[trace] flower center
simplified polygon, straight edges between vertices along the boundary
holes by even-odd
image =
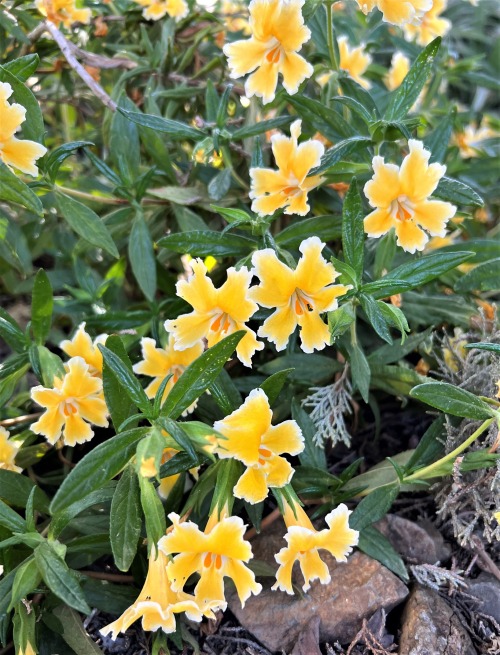
[[[185,367],[179,365],[175,365],[169,370],[172,374],[172,380],[174,384],[176,383],[183,373],[185,369]]]
[[[266,448],[261,446],[258,450],[259,456],[258,462],[263,467],[270,458],[272,454],[272,452]]]
[[[397,220],[401,221],[405,221],[413,218],[414,214],[414,204],[410,201],[406,195],[399,195],[397,199],[393,200],[390,207],[390,212],[391,216]]]
[[[280,61],[283,51],[281,43],[274,37],[269,41],[269,47],[266,52],[265,57],[268,62],[272,64],[276,64]]]
[[[232,329],[234,330],[236,327],[234,320],[226,313],[221,311],[216,314],[212,323],[210,329],[215,332],[228,332]]]
[[[61,406],[61,410],[63,414],[65,417],[69,417],[71,415],[78,413],[78,409],[73,399],[69,398],[64,401]]]
[[[216,553],[206,552],[203,559],[203,564],[204,568],[210,568],[213,566],[219,570],[222,568],[225,558],[221,555]]]
[[[296,288],[290,299],[292,310],[299,316],[303,315],[314,310],[313,300],[303,291]]]

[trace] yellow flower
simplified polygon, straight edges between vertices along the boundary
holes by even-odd
[[[347,71],[352,78],[365,89],[369,89],[372,84],[362,77],[365,72],[372,61],[372,57],[368,54],[364,52],[364,45],[351,48],[346,37],[343,36],[338,39],[339,52],[340,56],[339,67],[343,70]]]
[[[15,464],[15,457],[21,445],[17,442],[9,439],[9,432],[4,428],[0,426],[0,469],[14,471],[12,472],[22,473],[22,468]]]
[[[154,398],[164,378],[170,374],[173,374],[166,386],[163,396],[163,401],[186,368],[202,354],[204,349],[201,339],[192,346],[181,351],[175,349],[176,342],[174,337],[170,335],[166,348],[157,348],[155,340],[150,338],[142,338],[141,343],[143,360],[133,366],[133,372],[155,378],[145,389],[148,398]],[[186,410],[185,415],[195,410],[196,402]]]
[[[223,610],[226,606],[224,591],[224,576],[233,579],[242,607],[251,594],[259,594],[262,588],[260,584],[256,583],[254,574],[245,564],[253,557],[250,543],[244,540],[245,525],[240,517],[217,516],[214,512],[210,518],[203,533],[192,521],[181,522],[178,514],[172,513],[168,515],[173,524],[172,531],[160,539],[158,546],[166,556],[178,553],[168,565],[167,572],[173,591],[180,591],[190,576],[196,572],[201,576],[195,588],[194,593],[200,607],[204,608],[211,601]]]
[[[385,78],[385,84],[389,90],[394,90],[400,86],[410,69],[410,60],[402,52],[395,52],[391,61],[391,67]]]
[[[80,357],[74,357],[65,364],[66,373],[63,379],[54,378],[54,389],[49,389],[39,385],[31,389],[31,397],[37,404],[48,409],[38,421],[30,427],[33,432],[44,435],[51,444],[55,444],[62,434],[63,444],[72,446],[89,440],[95,435],[89,424],[107,428],[107,409],[103,396],[101,379],[90,374],[88,364]]]
[[[322,156],[324,152],[324,146],[320,141],[313,139],[308,140],[298,145],[298,139],[301,133],[301,119],[291,124],[291,138],[281,134],[276,134],[271,137],[272,149],[278,167],[277,171],[267,168],[250,168],[251,188],[249,196],[252,200],[252,210],[262,216],[273,214],[277,209],[284,208],[285,214],[297,214],[303,216],[309,212],[308,197],[308,192],[320,184],[325,179],[318,175],[307,177],[310,170],[319,165]]]
[[[5,164],[15,168],[24,173],[34,176],[38,176],[38,169],[34,162],[48,151],[41,144],[28,140],[19,140],[13,136],[25,120],[26,110],[22,105],[16,103],[10,104],[7,99],[13,94],[11,84],[0,82],[0,157]]]
[[[500,524],[500,511],[497,512],[493,514],[493,515],[497,522]]]
[[[251,359],[256,350],[262,350],[264,345],[257,341],[255,333],[245,325],[258,308],[255,302],[249,298],[249,287],[252,275],[245,266],[238,270],[231,267],[227,272],[227,280],[219,289],[215,288],[212,282],[206,275],[207,271],[206,267],[200,259],[196,259],[191,262],[193,274],[188,280],[180,280],[177,284],[177,295],[193,306],[193,312],[165,322],[165,329],[175,337],[175,350],[184,350],[192,347],[203,338],[207,338],[209,347],[216,344],[225,337],[239,330],[245,330],[246,334],[237,346],[236,353],[241,362],[251,368]]]
[[[441,178],[445,173],[446,167],[437,163],[429,164],[430,152],[425,150],[422,142],[410,139],[408,154],[400,167],[393,164],[386,164],[383,157],[377,156],[373,159],[374,176],[363,188],[370,205],[375,209],[364,220],[364,228],[368,236],[377,238],[394,228],[397,236],[397,244],[410,253],[423,250],[428,240],[425,230],[432,236],[445,237],[447,221],[455,215],[456,207],[447,202],[428,199],[436,188]]]
[[[482,141],[496,137],[497,133],[488,126],[483,126],[479,128],[472,124],[465,126],[463,131],[455,135],[454,141],[458,147],[462,158],[470,158],[477,157],[482,146]]]
[[[294,563],[298,560],[304,580],[303,590],[307,591],[310,587],[311,580],[319,579],[322,584],[330,583],[331,577],[327,565],[321,560],[318,549],[326,549],[338,562],[345,562],[353,547],[358,543],[359,533],[355,530],[349,528],[349,520],[350,511],[343,503],[324,517],[329,529],[316,531],[304,510],[296,503],[293,508],[285,503],[284,519],[288,529],[285,539],[288,545],[280,550],[274,557],[280,566],[276,574],[277,583],[271,588],[293,593],[292,582],[292,571]]]
[[[194,597],[181,591],[173,591],[167,575],[168,559],[161,550],[152,548],[150,556],[147,576],[143,587],[136,601],[115,621],[100,630],[101,634],[105,636],[111,633],[113,639],[115,640],[120,632],[124,632],[137,620],[142,617],[142,628],[147,631],[155,631],[161,629],[167,633],[176,631],[175,613],[185,612],[189,619],[195,621],[201,621],[202,617],[215,618],[209,606],[203,610],[198,605]]]
[[[468,353],[467,349],[465,347],[468,342],[464,337],[463,331],[459,328],[454,328],[454,337],[449,337],[447,341],[448,345],[447,347],[443,347],[443,359],[448,369],[454,372],[458,372],[466,358]]]
[[[251,289],[251,297],[263,307],[276,308],[276,311],[267,318],[259,329],[258,335],[266,338],[275,343],[277,351],[283,350],[298,324],[300,327],[301,349],[309,354],[315,349],[320,350],[330,343],[330,335],[328,327],[320,317],[321,313],[331,311],[337,308],[337,298],[347,292],[351,286],[332,285],[338,274],[331,263],[327,263],[321,254],[324,245],[317,236],[313,236],[303,241],[299,248],[302,255],[295,270],[280,262],[272,249],[257,251],[252,258],[256,274],[260,280],[260,285]]]
[[[222,4],[221,14],[224,19],[225,28],[230,31],[241,31],[246,35],[251,34],[251,29],[246,17],[247,9],[246,5],[242,2],[235,2],[228,0],[224,0]]]
[[[40,13],[48,18],[49,20],[57,25],[61,22],[67,29],[74,23],[78,23],[89,24],[91,17],[91,10],[87,8],[77,9],[75,0],[36,0],[36,7]]]
[[[216,452],[221,459],[233,458],[242,462],[247,468],[233,489],[234,495],[252,504],[259,503],[266,498],[270,487],[283,487],[291,480],[294,470],[287,460],[279,456],[284,453],[295,455],[303,451],[304,445],[301,430],[295,421],[287,420],[276,426],[271,426],[272,414],[267,396],[262,389],[253,389],[242,405],[223,420],[214,423],[214,429],[222,434],[227,439],[221,439]]]
[[[298,53],[304,43],[310,39],[311,31],[305,26],[301,9],[305,0],[252,0],[249,5],[251,38],[224,45],[223,52],[228,58],[231,78],[239,78],[251,72],[245,84],[245,91],[248,98],[254,95],[262,98],[264,105],[274,100],[279,72],[283,77],[283,86],[289,94],[296,94],[301,83],[313,74],[313,67]]]
[[[403,25],[405,39],[409,41],[414,41],[423,47],[427,45],[438,36],[443,36],[449,31],[451,24],[449,20],[440,17],[440,15],[446,8],[447,4],[447,0],[433,0],[432,7],[426,12],[418,23]]]
[[[98,344],[104,345],[108,336],[107,334],[98,335],[93,342],[85,328],[85,322],[82,322],[71,340],[65,340],[60,343],[60,349],[70,357],[82,357],[88,365],[91,375],[102,376],[103,360],[102,354],[98,348]]]
[[[133,0],[138,4],[144,7],[143,14],[144,18],[148,20],[158,20],[167,15],[178,21],[188,15],[189,8],[185,0]]]
[[[24,648],[21,646],[17,652],[17,655],[37,655],[37,651],[34,648],[32,644],[28,639]]]
[[[396,25],[402,25],[415,22],[422,18],[423,14],[432,8],[433,0],[356,0],[361,10],[366,14],[373,10],[376,6],[382,12],[384,21]]]

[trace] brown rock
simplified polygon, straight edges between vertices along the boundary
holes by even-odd
[[[375,524],[376,528],[387,538],[398,553],[407,561],[413,564],[430,564],[443,563],[449,559],[451,552],[449,547],[445,542],[441,534],[429,521],[413,522],[396,515],[390,514]]]
[[[299,635],[292,652],[291,655],[322,655],[319,646],[319,635],[320,617],[312,617],[304,629]]]
[[[404,600],[408,593],[406,586],[394,575],[379,563],[360,552],[355,552],[346,563],[338,563],[325,551],[321,551],[322,558],[330,569],[331,581],[327,586],[315,581],[308,592],[300,596],[292,596],[280,591],[271,591],[274,579],[262,579],[263,590],[257,597],[251,596],[243,610],[235,594],[229,596],[229,607],[243,626],[272,651],[290,651],[296,643],[299,636],[313,617],[318,617],[320,621],[320,641],[337,641],[349,643],[362,626],[363,619],[369,619],[380,607],[389,611]],[[254,556],[277,568],[274,556],[285,543],[283,539],[283,524],[273,527],[252,541]],[[303,583],[297,564],[294,570],[293,582],[300,587]]]
[[[476,651],[466,630],[459,617],[448,603],[436,592],[430,589],[417,585],[412,592],[404,612],[399,655],[476,655]]]

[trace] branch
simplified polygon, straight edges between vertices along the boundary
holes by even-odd
[[[104,105],[114,112],[117,110],[117,105],[98,83],[92,77],[78,61],[73,54],[71,45],[60,31],[54,24],[47,20],[44,23],[45,28],[51,35],[58,45],[61,51],[68,63],[97,98],[98,97]]]

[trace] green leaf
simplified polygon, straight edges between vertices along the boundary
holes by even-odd
[[[232,171],[230,168],[225,168],[215,174],[208,185],[207,190],[210,198],[216,201],[219,201],[227,195],[231,187]]]
[[[371,371],[371,378],[372,386],[383,390],[390,394],[398,396],[408,396],[413,388],[417,385],[423,382],[426,378],[418,374],[414,369],[407,366],[381,365],[374,363],[370,363]]]
[[[455,285],[455,291],[461,293],[475,291],[498,291],[500,284],[500,258],[480,264],[460,278]]]
[[[432,463],[444,455],[446,435],[445,430],[445,419],[444,415],[440,415],[427,429],[406,465],[406,471],[410,472],[417,468],[422,468]]]
[[[489,405],[473,394],[465,390],[443,382],[429,382],[417,386],[411,391],[410,395],[414,398],[420,401],[451,415],[478,420],[486,420],[495,415],[495,411]]]
[[[34,556],[30,556],[17,568],[12,588],[12,596],[8,610],[9,611],[13,609],[16,603],[27,597],[30,594],[37,588],[41,580],[41,576],[36,562]]]
[[[309,175],[316,175],[326,171],[342,160],[348,158],[353,154],[357,152],[366,152],[368,147],[372,142],[369,137],[359,136],[353,136],[346,139],[339,141],[325,152],[321,160],[320,165],[309,172]]]
[[[14,319],[7,311],[0,307],[0,335],[5,342],[16,352],[21,352],[25,351],[29,341]]]
[[[140,499],[142,508],[145,518],[147,536],[148,540],[149,548],[157,548],[158,541],[166,534],[166,525],[165,512],[162,503],[154,486],[147,478],[139,477],[140,491]]]
[[[167,433],[171,437],[175,440],[179,447],[179,450],[187,452],[187,453],[193,461],[197,459],[197,454],[189,436],[183,428],[183,424],[166,417],[160,417],[158,422]]]
[[[38,67],[40,60],[38,54],[29,54],[10,61],[3,64],[3,68],[13,74],[24,83],[30,77],[31,77]]]
[[[466,243],[467,251],[473,252],[474,256],[468,259],[468,263],[478,264],[500,257],[500,241],[496,239],[470,239],[465,242],[460,242],[443,247],[439,249],[439,253],[450,252],[462,251]]]
[[[55,182],[60,167],[65,160],[70,156],[77,153],[78,150],[85,147],[95,145],[91,142],[87,141],[76,141],[74,142],[66,143],[50,151],[45,159],[44,168],[51,182]]]
[[[392,94],[388,106],[384,115],[384,119],[389,122],[402,120],[407,114],[416,101],[426,82],[432,70],[437,52],[438,52],[441,42],[441,38],[439,37],[433,41],[419,54],[402,83]]]
[[[294,117],[290,116],[281,116],[274,118],[258,122],[236,129],[231,135],[231,140],[234,141],[241,140],[256,136],[273,129],[282,128],[291,123]]]
[[[48,535],[50,540],[56,539],[74,518],[79,514],[93,506],[98,505],[105,505],[109,504],[113,497],[114,490],[114,486],[109,485],[91,492],[81,498],[62,511],[57,512],[50,523]]]
[[[48,509],[49,501],[45,493],[29,478],[16,472],[4,469],[0,469],[0,498],[10,505],[24,508],[34,488],[36,488],[34,499],[34,508],[39,511],[44,513],[48,513]]]
[[[272,360],[259,367],[259,371],[267,375],[272,375],[278,372],[286,369],[291,370],[290,377],[293,381],[300,383],[305,386],[315,385],[330,379],[342,368],[341,364],[333,358],[315,353],[308,354],[304,353],[298,353],[290,355],[283,355]]]
[[[279,232],[275,237],[275,241],[278,246],[289,249],[299,247],[301,242],[312,235],[318,236],[322,241],[326,242],[335,240],[341,237],[342,229],[342,220],[340,216],[324,215],[302,220],[295,220],[287,227]]]
[[[469,186],[462,182],[445,177],[442,177],[437,187],[432,195],[443,200],[448,201],[456,205],[465,206],[482,207],[484,204],[484,200]]]
[[[36,562],[40,573],[44,581],[50,590],[59,598],[69,606],[87,615],[90,614],[91,610],[87,603],[73,571],[69,569],[65,562],[55,551],[48,542],[44,542],[37,547],[34,552]]]
[[[260,387],[265,393],[271,406],[275,403],[283,387],[289,376],[295,369],[284,369],[272,375],[259,385]]]
[[[495,353],[500,354],[500,344],[495,343],[481,342],[471,343],[464,346],[467,349],[477,348],[477,349],[495,352]]]
[[[370,557],[378,561],[404,581],[407,582],[409,578],[404,562],[400,556],[387,539],[374,526],[369,526],[364,528],[359,537],[358,548]]]
[[[448,146],[453,129],[453,125],[456,117],[456,110],[454,107],[453,110],[445,115],[439,117],[439,121],[435,129],[426,136],[423,141],[425,148],[431,151],[430,163],[437,162],[441,163],[444,162]]]
[[[374,364],[381,365],[394,363],[402,359],[408,354],[413,352],[418,346],[429,338],[433,328],[431,327],[424,332],[418,334],[414,334],[407,338],[404,343],[388,345],[384,345],[371,353],[368,357],[370,365]]]
[[[389,510],[399,493],[399,484],[390,484],[376,489],[364,497],[352,513],[349,519],[349,523],[350,527],[356,530],[361,531],[374,523],[384,517]]]
[[[301,429],[304,439],[304,451],[299,455],[300,465],[312,467],[326,471],[327,467],[325,452],[324,448],[319,447],[315,441],[316,427],[310,416],[301,406],[294,397],[291,408],[292,412],[292,417],[298,424]]]
[[[16,176],[4,162],[0,160],[0,200],[17,203],[39,216],[43,215],[43,206],[40,200],[30,188]]]
[[[342,234],[342,245],[345,262],[352,267],[356,274],[357,282],[360,282],[363,274],[364,256],[364,243],[365,235],[363,223],[364,215],[363,206],[356,179],[354,177],[344,200],[343,209]]]
[[[51,328],[53,307],[53,298],[52,287],[47,275],[43,269],[39,269],[35,277],[32,294],[32,328],[36,343],[42,346],[47,339]]]
[[[27,353],[21,353],[21,354],[7,358],[4,362],[0,364],[0,380],[6,379],[13,374],[20,371],[27,365],[29,361],[29,357]],[[1,329],[0,332],[1,335]]]
[[[360,294],[359,299],[362,307],[367,317],[369,322],[377,334],[385,341],[391,345],[393,341],[390,333],[388,321],[381,308],[382,303],[376,300],[372,297],[365,294]]]
[[[124,397],[122,384],[119,378],[114,373],[112,368],[103,360],[103,387],[105,400],[116,432],[120,425],[131,415],[134,410],[134,406],[133,402]],[[105,345],[108,349],[121,359],[125,367],[128,368],[130,374],[133,375],[132,365],[129,359],[121,338],[117,335],[112,335],[107,338]]]
[[[333,142],[337,142],[341,139],[354,136],[356,131],[353,126],[346,121],[340,113],[325,105],[318,101],[300,94],[287,97],[287,100],[296,110],[300,117],[306,121],[316,130]],[[310,173],[314,172],[315,168]]]
[[[46,387],[53,387],[53,383],[54,377],[62,378],[65,373],[63,362],[58,356],[43,345],[31,347],[36,350],[36,354],[32,352],[39,367],[41,375],[41,380]]]
[[[117,475],[127,464],[135,452],[137,443],[149,432],[150,428],[144,427],[129,430],[109,439],[96,447],[82,458],[63,481],[56,494],[51,504],[51,510],[52,514],[62,511],[89,493],[93,491]]]
[[[13,533],[18,532],[26,532],[26,524],[25,520],[21,517],[12,509],[2,501],[0,501],[0,525],[8,529]]]
[[[26,110],[26,119],[22,124],[22,137],[40,143],[42,142],[45,130],[41,109],[35,96],[29,88],[11,72],[4,67],[0,65],[0,81],[5,82],[10,84],[13,90],[13,95],[9,100],[10,102],[14,101],[22,105]]]
[[[103,359],[105,363],[110,369],[124,392],[130,399],[146,416],[151,416],[152,412],[152,406],[143,388],[128,364],[123,361],[120,356],[116,354],[105,346],[98,344],[99,349],[103,355]]]
[[[58,191],[57,196],[57,202],[62,216],[73,230],[86,241],[95,247],[102,249],[118,260],[119,254],[115,244],[107,228],[101,219],[95,212],[85,205],[66,195]]]
[[[158,246],[166,248],[175,252],[201,257],[212,256],[216,258],[229,257],[235,257],[240,258],[245,257],[255,250],[257,245],[255,241],[249,238],[231,233],[222,234],[211,230],[203,231],[196,230],[179,233],[174,233],[162,238],[157,242]]]
[[[132,228],[129,240],[128,251],[132,270],[137,281],[141,289],[148,300],[153,301],[156,291],[156,264],[151,236],[142,212],[137,212],[136,216],[132,224]]]
[[[221,341],[210,348],[199,357],[186,369],[173,387],[166,399],[161,414],[174,419],[178,418],[210,385],[217,377],[225,364],[231,356],[238,344],[245,335],[245,331],[240,330],[226,337]]]
[[[213,383],[208,387],[211,395],[217,404],[226,416],[230,414],[242,404],[242,398],[232,379],[224,368],[223,368]]]
[[[168,134],[172,139],[176,140],[191,139],[197,141],[207,136],[201,130],[187,125],[181,122],[148,114],[144,114],[128,110],[118,106],[118,111],[129,120],[144,127],[152,129],[156,131]]]
[[[351,368],[351,374],[354,387],[358,389],[364,401],[368,402],[371,374],[370,367],[365,355],[357,343],[353,343],[348,346],[349,357],[349,361]]]
[[[66,606],[60,605],[51,611],[59,621],[63,629],[62,636],[64,640],[73,651],[79,655],[102,655],[102,651],[90,637],[84,628],[81,620],[78,614],[73,610]]]
[[[346,332],[355,320],[356,316],[355,310],[352,303],[348,302],[337,309],[328,313],[328,324],[331,336],[332,342]]]
[[[139,483],[135,472],[132,466],[128,466],[124,471],[115,490],[111,505],[110,522],[110,537],[111,547],[115,563],[118,569],[122,571],[128,571],[136,554],[141,529],[142,517],[139,489]]]

